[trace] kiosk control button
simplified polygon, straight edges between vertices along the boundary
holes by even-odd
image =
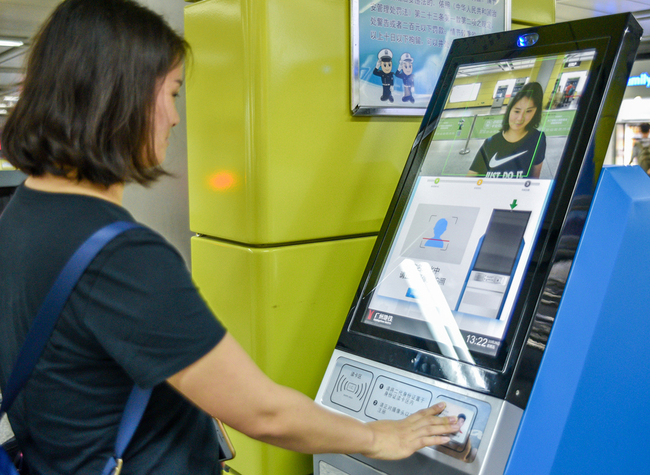
[[[371,372],[347,364],[342,367],[331,395],[331,401],[336,404],[357,412],[361,410],[363,402],[372,382],[373,376]]]

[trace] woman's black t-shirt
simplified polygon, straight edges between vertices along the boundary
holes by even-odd
[[[527,178],[533,166],[542,163],[545,157],[546,145],[546,135],[536,129],[532,129],[520,140],[514,143],[508,142],[500,132],[487,139],[480,148],[469,170],[488,177],[501,178]]]
[[[33,373],[9,414],[10,422],[33,473],[48,474],[99,474],[113,452],[119,422],[128,396],[134,384],[154,389],[143,418],[124,456],[123,474],[220,474],[216,436],[212,418],[189,403],[166,383],[166,379],[204,356],[221,340],[225,332],[196,290],[182,258],[160,235],[146,228],[138,228],[124,233],[108,244],[92,262],[77,284]],[[58,274],[74,251],[96,230],[114,221],[133,221],[132,216],[123,208],[102,199],[79,195],[38,192],[21,185],[0,218],[0,382],[4,387],[33,318]]]

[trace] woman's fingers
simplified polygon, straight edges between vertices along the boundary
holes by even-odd
[[[457,431],[459,429],[454,425],[458,422],[456,416],[444,417],[440,417],[439,414],[443,411],[446,405],[443,401],[433,406],[419,411],[404,420],[412,423],[414,431],[421,428],[430,428],[433,432],[426,435],[436,435],[448,433]]]
[[[396,460],[410,456],[416,451],[425,447],[443,444],[450,440],[449,434],[453,434],[460,429],[455,416],[449,417],[440,417],[439,414],[444,410],[445,404],[441,403],[431,407],[421,410],[406,418],[398,421],[377,421],[370,423],[375,434],[375,442],[372,449],[366,455],[375,458]]]

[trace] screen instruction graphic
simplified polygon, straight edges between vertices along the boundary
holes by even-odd
[[[456,264],[460,263],[465,252],[475,222],[480,210],[478,207],[465,207],[445,205],[436,205],[423,203],[418,205],[414,218],[414,223],[407,233],[406,242],[402,254],[416,260],[429,260]]]
[[[504,257],[509,257],[512,263],[528,260],[551,184],[548,180],[487,180],[436,178],[421,177],[417,185],[408,210],[405,215],[398,235],[370,304],[366,322],[404,332],[427,337],[454,347],[458,346],[433,330],[432,322],[442,321],[441,313],[445,314],[446,327],[457,325],[470,349],[488,354],[495,352],[506,328],[508,318],[515,301],[516,294],[504,290],[517,288],[523,278],[524,267],[511,265],[508,269],[507,281],[500,282],[494,276],[498,274],[479,267],[479,274],[486,282],[471,280],[477,263],[489,261],[490,255],[497,254],[496,262],[501,263]],[[496,251],[488,245],[495,239],[485,238],[496,211],[526,218],[523,226],[519,223],[519,237],[514,241],[496,236],[496,241],[506,243],[505,249]],[[436,238],[434,229],[444,219],[446,228]],[[513,223],[506,223],[499,232],[506,232],[513,227]],[[480,259],[482,243],[488,256]],[[470,311],[471,303],[478,304],[476,310]],[[486,314],[482,308],[490,308],[491,314]],[[453,206],[445,205],[446,201],[458,204]],[[511,249],[513,241],[517,247],[513,253]],[[435,239],[435,246],[426,246]],[[500,313],[494,311],[495,304]],[[495,272],[503,272],[497,267]],[[480,203],[481,207],[471,206]]]

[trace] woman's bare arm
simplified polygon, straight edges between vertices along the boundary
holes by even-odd
[[[369,457],[384,459],[400,459],[408,456],[418,449],[447,442],[449,438],[442,435],[457,432],[456,418],[436,417],[445,406],[436,406],[423,410],[400,421],[379,421],[363,423],[353,418],[336,413],[318,405],[300,392],[273,382],[262,372],[231,335],[227,334],[217,346],[201,359],[168,379],[170,384],[203,410],[239,431],[255,439],[295,451],[306,453],[360,453]]]

